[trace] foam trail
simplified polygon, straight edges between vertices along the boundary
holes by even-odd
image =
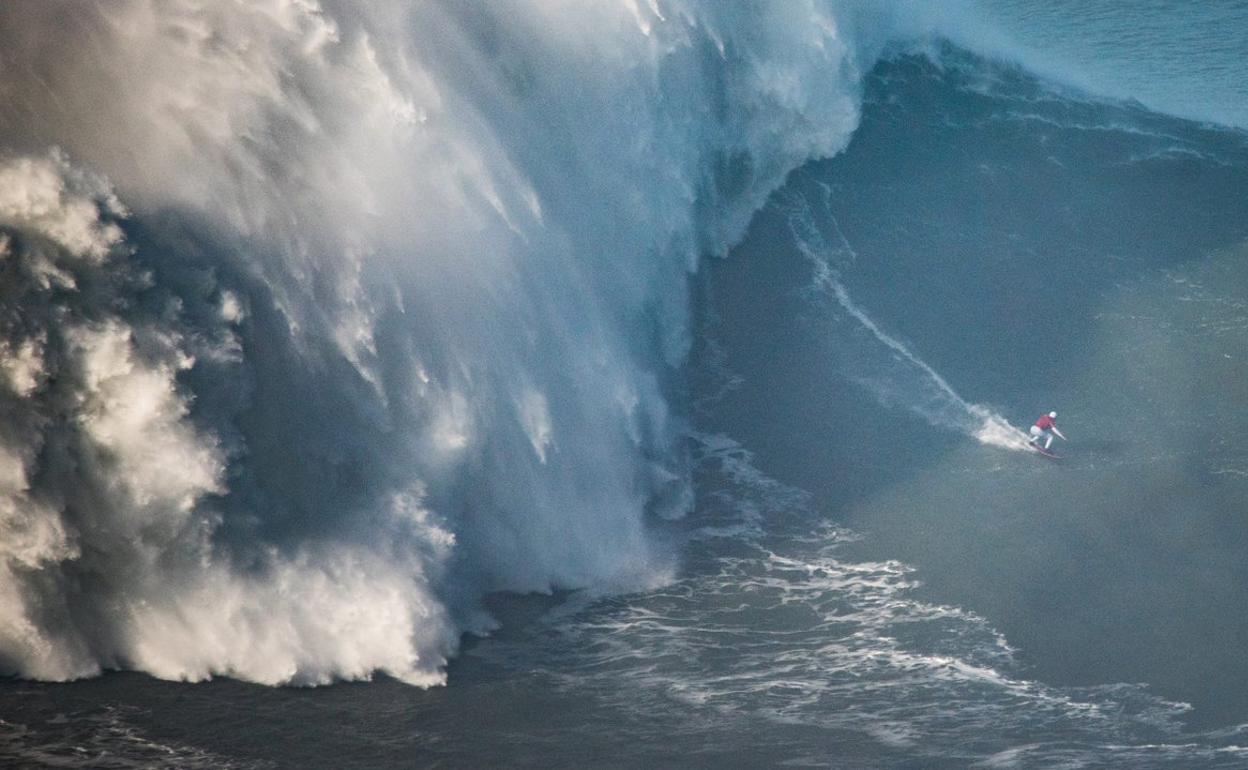
[[[874,348],[865,354],[869,361],[857,361],[861,368],[855,374],[855,379],[870,389],[886,404],[897,403],[928,420],[933,425],[952,429],[973,437],[982,443],[1017,450],[1028,448],[1026,435],[991,408],[964,400],[943,377],[899,340],[881,328],[852,298],[842,282],[833,262],[852,263],[857,257],[831,213],[826,215],[840,243],[836,248],[828,246],[808,206],[803,200],[789,204],[788,224],[797,247],[813,266],[815,288],[835,298],[840,308],[870,335]]]

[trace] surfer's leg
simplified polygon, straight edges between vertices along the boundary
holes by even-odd
[[[1048,432],[1047,435],[1044,449],[1048,450],[1052,443],[1053,439],[1053,434],[1050,432]]]

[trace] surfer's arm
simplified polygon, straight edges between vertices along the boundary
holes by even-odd
[[[1066,437],[1058,430],[1056,426],[1052,426],[1052,431],[1059,437],[1064,440],[1066,440]]]

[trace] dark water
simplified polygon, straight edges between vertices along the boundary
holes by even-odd
[[[1233,640],[1244,637],[1245,555],[1245,413],[1248,181],[1243,134],[1195,127],[1135,110],[1055,98],[1003,74],[973,69],[943,73],[917,62],[881,67],[863,127],[845,156],[803,169],[790,184],[790,193],[814,198],[831,185],[827,211],[858,255],[843,277],[857,300],[971,400],[994,404],[1020,425],[1053,407],[1071,440],[1064,463],[1023,473],[1008,459],[937,433],[905,409],[881,410],[869,390],[846,383],[855,373],[840,355],[846,324],[802,304],[795,260],[774,259],[783,224],[755,228],[737,260],[723,265],[718,298],[727,307],[764,307],[789,314],[790,323],[771,324],[724,312],[725,345],[738,355],[728,365],[749,374],[726,422],[768,471],[815,493],[891,555],[920,566],[931,595],[981,612],[1025,652],[1043,680],[1076,683],[1143,680],[1169,696],[1194,703],[1208,719],[1233,721],[1248,713],[1248,671]]]
[[[859,301],[900,334],[969,398],[992,403],[1022,423],[1049,407],[1059,409],[1071,441],[1064,464],[1019,479],[962,445],[921,453],[879,499],[855,500],[847,519],[887,542],[887,552],[922,566],[933,593],[982,612],[1034,661],[1042,678],[1067,682],[1142,681],[1231,721],[1245,714],[1248,673],[1233,643],[1246,631],[1239,607],[1245,594],[1243,501],[1245,370],[1245,156],[1242,135],[1202,130],[1128,111],[1054,100],[1008,85],[992,86],[991,97],[962,88],[916,116],[914,106],[930,95],[915,72],[910,98],[869,111],[863,132],[847,156],[801,175],[834,185],[832,213],[860,258],[845,276]],[[888,463],[893,442],[930,444],[922,424],[901,433],[868,416],[865,441],[832,441],[875,409],[833,397],[828,430],[793,431],[804,449],[852,455],[784,463],[785,477],[830,497],[838,493],[819,468],[853,466],[853,453]],[[815,356],[810,393],[838,377],[834,356]],[[886,98],[895,99],[907,86],[894,82]]]
[[[662,527],[682,554],[680,575],[666,588],[630,596],[499,597],[503,631],[469,643],[442,689],[421,690],[387,680],[304,690],[267,688],[224,680],[187,686],[124,673],[68,685],[9,682],[0,687],[0,761],[15,766],[120,767],[703,766],[968,767],[1243,767],[1248,675],[1236,641],[1248,637],[1245,599],[1248,367],[1248,150],[1244,135],[1055,92],[1018,72],[947,51],[941,66],[913,56],[878,66],[869,81],[862,125],[844,155],[797,171],[733,254],[701,277],[697,349],[688,370],[700,499],[693,517]],[[871,363],[891,356],[812,281],[812,264],[795,246],[791,223],[796,208],[838,249],[838,277],[860,307],[969,401],[991,405],[1019,426],[1053,407],[1069,440],[1060,463],[983,444],[934,422],[909,376]]]

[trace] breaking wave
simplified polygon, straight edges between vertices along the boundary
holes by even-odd
[[[183,0],[72,8],[58,2],[0,8],[0,152],[2,379],[0,457],[0,669],[56,681],[119,666],[190,681],[222,674],[264,683],[316,683],[383,672],[414,684],[438,683],[463,631],[491,627],[479,601],[486,591],[645,587],[669,579],[670,555],[646,530],[646,515],[680,516],[691,500],[680,418],[667,407],[673,372],[688,348],[687,278],[703,253],[721,253],[740,236],[752,213],[798,163],[843,149],[858,119],[859,80],[878,52],[864,16],[820,4],[619,3],[609,4],[391,4],[271,0],[238,8]]]
[[[367,3],[356,0],[269,0],[228,7],[192,0],[83,6],[62,1],[0,5],[0,420],[0,671],[58,681],[123,667],[188,681],[224,674],[262,683],[317,683],[383,672],[416,685],[438,683],[462,633],[492,626],[479,600],[487,591],[647,587],[670,579],[670,554],[647,530],[647,516],[680,517],[691,500],[682,418],[669,407],[674,372],[689,348],[688,278],[704,254],[723,254],[791,169],[843,150],[859,120],[860,80],[889,44],[966,20],[912,6],[626,0],[613,3]],[[824,288],[913,373],[950,420],[987,441],[1010,443],[1014,433],[960,398],[924,363],[873,323],[831,277]]]

